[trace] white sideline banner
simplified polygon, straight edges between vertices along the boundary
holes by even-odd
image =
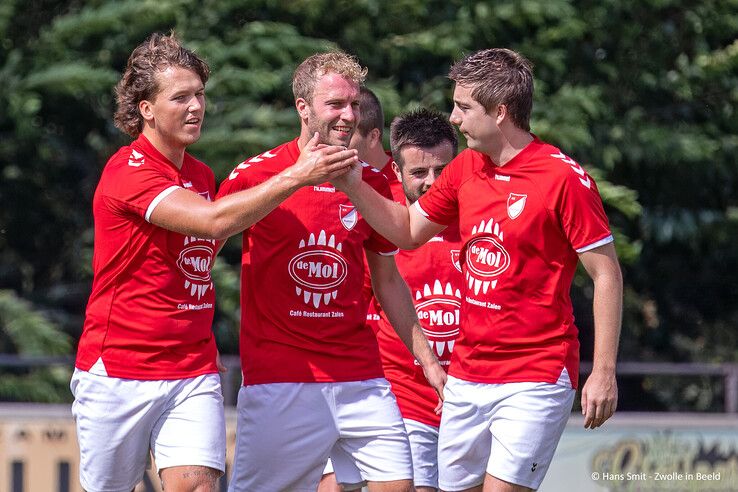
[[[687,492],[738,491],[738,415],[706,414],[623,413],[617,414],[598,430],[583,429],[583,417],[573,414],[559,444],[546,478],[539,490],[543,492]]]

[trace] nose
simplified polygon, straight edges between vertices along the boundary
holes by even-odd
[[[423,185],[426,190],[430,188],[435,181],[436,179],[435,173],[431,170],[429,170],[424,180]]]
[[[449,121],[454,125],[459,126],[461,123],[461,119],[457,108],[454,108],[449,118]]]
[[[200,110],[204,107],[205,102],[204,101],[204,97],[202,98],[199,96],[193,96],[188,106],[188,111],[191,112],[196,112]]]
[[[353,122],[358,119],[358,109],[354,108],[351,104],[347,104],[342,113],[342,117],[344,121]]]

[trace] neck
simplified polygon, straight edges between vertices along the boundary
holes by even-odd
[[[367,155],[361,157],[364,161],[376,168],[376,169],[381,170],[388,164],[389,156],[385,152],[381,145],[373,146],[367,150]]]
[[[503,139],[499,147],[491,149],[489,156],[498,167],[502,167],[510,161],[522,151],[533,139],[532,135],[527,131],[516,128],[502,133]]]
[[[174,145],[159,137],[159,135],[151,131],[147,131],[147,128],[144,128],[143,134],[155,148],[175,166],[179,169],[182,168],[186,146],[178,145]]]

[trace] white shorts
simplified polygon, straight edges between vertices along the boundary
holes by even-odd
[[[383,377],[364,381],[331,383],[280,383],[251,385],[240,388],[238,399],[237,435],[235,455],[229,492],[315,491],[330,454],[333,458],[337,481],[343,482],[346,477],[341,474],[343,460],[351,460],[356,464],[362,481],[392,481],[412,478],[410,450],[401,416],[388,382]]]
[[[439,431],[437,427],[406,418],[404,421],[410,444],[412,457],[414,480],[415,487],[423,487],[438,488],[438,439]]]
[[[438,428],[433,426],[409,419],[403,419],[410,445],[413,471],[413,480],[415,486],[438,488],[438,469],[437,458]],[[345,490],[353,490],[365,484],[357,467],[351,458],[339,453],[329,459],[322,474],[336,473],[340,480],[336,478]],[[335,459],[335,466],[332,460]]]
[[[80,483],[87,492],[130,492],[143,477],[151,450],[159,470],[175,466],[203,466],[225,471],[225,421],[220,379],[216,373],[187,379],[144,381],[101,376],[75,369],[70,386],[75,399],[72,407],[80,450]]]
[[[538,489],[546,473],[571,412],[575,391],[564,385],[544,383],[519,383],[489,384],[468,382],[449,376],[444,392],[445,397],[438,444],[439,480],[440,488],[446,491],[459,491],[482,484],[486,473],[502,480],[534,489]]]

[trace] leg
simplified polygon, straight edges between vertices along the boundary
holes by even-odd
[[[222,473],[218,470],[212,468],[201,466],[176,466],[160,470],[160,474],[164,492],[217,492],[217,482]]]
[[[341,437],[332,451],[332,456],[337,455],[336,448],[340,448],[342,455],[352,457],[362,479],[366,481],[370,490],[396,490],[403,491],[408,487],[412,491],[412,465],[411,454],[404,424],[389,384],[383,377],[369,380],[336,384],[336,417]],[[334,461],[339,482],[345,482],[340,470]]]
[[[438,427],[427,424],[414,420],[405,418],[404,422],[407,432],[411,450],[414,482],[417,492],[436,492],[438,488]]]
[[[75,398],[72,410],[75,420],[80,451],[80,481],[83,488],[91,492],[102,490],[132,490],[144,476],[148,457],[150,435],[155,422],[162,410],[164,398],[160,390],[160,382],[128,380],[95,375],[84,371],[76,370],[70,385]]]
[[[342,492],[342,489],[339,485],[336,480],[335,473],[327,473],[322,476],[318,485],[317,492]]]
[[[482,488],[485,478],[485,469],[489,460],[492,437],[489,430],[491,415],[491,409],[494,403],[493,396],[488,392],[489,387],[498,386],[472,383],[449,376],[444,392],[445,398],[439,431],[438,448],[439,488],[444,491],[482,492]]]
[[[235,455],[232,475],[229,487],[230,492],[279,491],[297,491],[314,492],[317,488],[331,448],[338,437],[331,411],[325,392],[329,390],[331,383],[277,383],[245,386],[239,391],[237,408],[238,412]]]
[[[489,477],[485,482],[485,491],[512,491],[538,489],[547,472],[559,440],[569,418],[575,392],[571,388],[555,384],[541,383],[508,383],[500,386],[500,396],[493,415],[490,428],[492,436],[491,454],[486,472],[494,478]],[[512,484],[519,486],[514,488]]]
[[[151,448],[165,492],[215,492],[217,480],[225,471],[225,421],[219,375],[215,374],[208,374],[198,377],[168,382],[170,399],[168,407],[156,423],[151,436]]]
[[[367,485],[369,492],[412,492],[416,490],[413,486],[412,480],[397,480],[393,481],[382,482],[376,481],[368,481]]]
[[[504,481],[491,475],[487,474],[485,478],[483,492],[526,492],[534,490],[534,489]]]

